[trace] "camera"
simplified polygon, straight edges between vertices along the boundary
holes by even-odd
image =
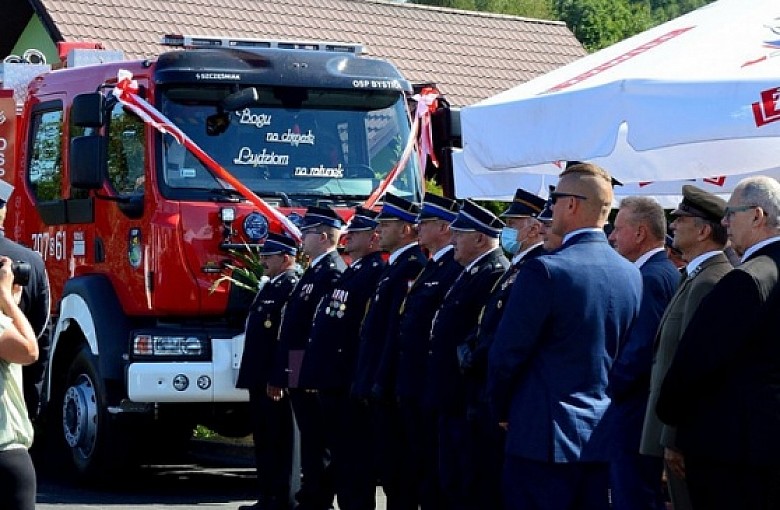
[[[29,281],[31,270],[31,266],[29,263],[21,261],[16,261],[11,263],[11,269],[14,277],[13,284],[21,286],[25,286]]]

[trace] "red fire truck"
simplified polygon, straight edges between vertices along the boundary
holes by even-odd
[[[0,156],[6,157],[15,141],[14,166],[1,162],[5,178],[16,186],[5,227],[8,236],[40,252],[46,263],[52,287],[52,346],[47,374],[45,418],[54,441],[64,446],[76,472],[86,477],[139,458],[139,452],[162,448],[190,436],[195,424],[203,424],[225,436],[248,434],[245,392],[234,387],[242,347],[241,333],[251,294],[233,284],[210,289],[230,261],[229,250],[259,243],[269,230],[269,221],[242,192],[211,171],[207,164],[159,122],[133,113],[114,93],[120,69],[131,72],[136,93],[251,192],[295,221],[308,205],[325,204],[344,210],[364,202],[397,164],[412,133],[407,101],[411,86],[391,63],[361,56],[361,47],[351,44],[166,36],[163,44],[176,47],[153,60],[124,61],[55,70],[38,75],[26,86],[13,140],[0,139]],[[421,196],[422,171],[416,157],[407,159],[389,190],[418,202]]]

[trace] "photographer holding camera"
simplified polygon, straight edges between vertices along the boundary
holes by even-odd
[[[6,205],[15,187],[0,179],[0,256],[8,257],[13,263],[14,283],[21,286],[22,292],[19,307],[30,322],[38,342],[39,357],[35,363],[23,367],[23,377],[24,397],[30,419],[35,420],[39,412],[44,375],[48,362],[50,343],[48,325],[50,310],[50,302],[49,281],[42,258],[38,253],[7,238],[3,227],[7,211]]]
[[[32,461],[28,450],[33,442],[33,426],[26,409],[22,388],[22,365],[28,365],[35,362],[39,355],[37,341],[31,325],[18,305],[23,290],[19,285],[13,284],[14,278],[11,259],[0,256],[0,488],[0,508],[19,510],[34,510],[36,498],[36,476]]]

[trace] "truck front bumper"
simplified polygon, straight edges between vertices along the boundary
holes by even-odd
[[[131,363],[128,368],[128,396],[131,401],[138,402],[180,403],[191,402],[248,402],[248,391],[235,387],[243,349],[243,334],[230,339],[211,339],[212,355],[211,361],[139,362]]]

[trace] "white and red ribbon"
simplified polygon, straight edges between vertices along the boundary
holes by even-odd
[[[438,106],[438,101],[439,93],[435,88],[427,87],[422,89],[421,93],[412,97],[417,101],[415,117],[420,119],[420,141],[418,147],[418,155],[420,162],[420,168],[424,171],[426,166],[427,158],[429,158],[434,166],[438,168],[439,163],[434,150],[432,137],[431,114],[435,112]]]
[[[137,82],[132,79],[132,73],[126,70],[119,70],[117,80],[117,84],[113,92],[119,101],[126,106],[143,120],[162,133],[171,135],[200,161],[216,176],[228,183],[251,203],[268,219],[271,229],[278,232],[287,231],[299,244],[302,239],[302,234],[295,224],[275,208],[270,206],[250,189],[245,186],[204,151],[180,129],[153,106],[137,95],[138,89]]]

